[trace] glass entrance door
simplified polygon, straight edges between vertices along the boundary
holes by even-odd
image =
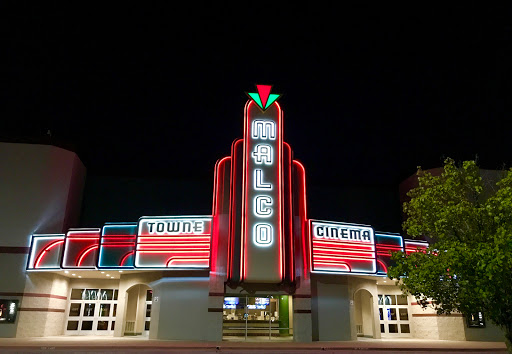
[[[240,297],[225,297],[223,307],[223,340],[293,340],[293,328],[291,328],[291,297],[288,295],[269,295],[264,297],[252,297],[246,296]]]
[[[380,325],[382,337],[411,337],[410,331],[409,312],[408,307],[407,296],[399,295],[383,295],[379,294],[378,298]]]

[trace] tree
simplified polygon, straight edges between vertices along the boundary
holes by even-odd
[[[395,253],[392,257],[396,264],[388,269],[388,276],[392,279],[401,279],[399,283],[403,292],[415,296],[418,301],[424,303],[429,297],[438,314],[449,314],[455,311],[466,314],[482,311],[486,318],[504,330],[508,351],[512,350],[512,170],[503,172],[503,178],[490,190],[485,189],[476,161],[466,161],[458,167],[452,159],[446,159],[443,173],[439,176],[433,176],[420,168],[417,173],[419,186],[409,191],[410,202],[404,203],[404,211],[407,218],[403,225],[404,230],[411,237],[425,237],[431,244],[425,252],[418,252],[407,255],[402,252]]]

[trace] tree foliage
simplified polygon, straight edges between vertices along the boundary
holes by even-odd
[[[396,253],[392,256],[396,264],[388,270],[388,277],[401,280],[400,285],[403,291],[413,295],[420,303],[430,299],[439,314],[447,314],[456,311],[466,314],[482,311],[486,318],[504,330],[509,350],[512,337],[512,170],[503,171],[503,178],[490,190],[484,187],[480,172],[475,161],[466,161],[458,167],[452,159],[446,159],[443,173],[439,177],[418,169],[419,186],[409,191],[410,202],[404,203],[404,211],[407,218],[403,226],[408,235],[414,237],[425,237],[430,243],[428,250],[407,255],[401,252]]]

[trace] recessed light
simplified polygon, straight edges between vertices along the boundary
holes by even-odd
[[[66,270],[65,273],[68,274],[70,272]]]
[[[107,274],[106,274],[107,277],[111,275]]]
[[[384,284],[385,283],[388,281],[384,280]]]
[[[82,278],[82,276],[77,276],[80,278]]]
[[[103,274],[106,272],[102,271],[100,272]]]
[[[73,273],[72,276],[73,276],[77,275]]]
[[[119,269],[119,273],[122,273],[124,271],[120,270]]]
[[[113,275],[111,278],[114,279]]]

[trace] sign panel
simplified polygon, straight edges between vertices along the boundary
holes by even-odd
[[[210,264],[210,251],[212,216],[187,216],[185,217],[143,217],[139,219],[136,250],[135,255],[135,268],[208,268]]]
[[[61,259],[65,236],[64,234],[34,234],[32,237],[32,242],[30,250],[30,255],[27,267],[28,270],[45,270],[60,269],[61,265]]]
[[[283,169],[282,112],[278,104],[274,103],[263,112],[254,101],[249,101],[246,106],[245,113],[245,132],[244,139],[242,195],[241,276],[243,282],[252,283],[280,283],[283,277]]]
[[[389,266],[394,265],[391,259],[391,252],[404,251],[404,242],[402,236],[398,234],[393,234],[377,232],[375,234],[375,240],[377,256],[377,275],[386,275]]]
[[[77,268],[88,269],[86,268],[94,269],[96,266],[97,252],[98,252],[101,228],[86,228],[80,229],[76,229],[69,229],[65,238],[64,253],[62,263],[62,268]]]
[[[104,225],[101,236],[98,260],[98,268],[133,268],[135,255],[135,247],[137,232],[137,223],[129,223],[120,224],[112,223]]]
[[[374,233],[373,229],[369,226],[326,221],[310,220],[310,228],[312,244],[312,272],[338,273],[367,274],[373,274],[377,271]]]

